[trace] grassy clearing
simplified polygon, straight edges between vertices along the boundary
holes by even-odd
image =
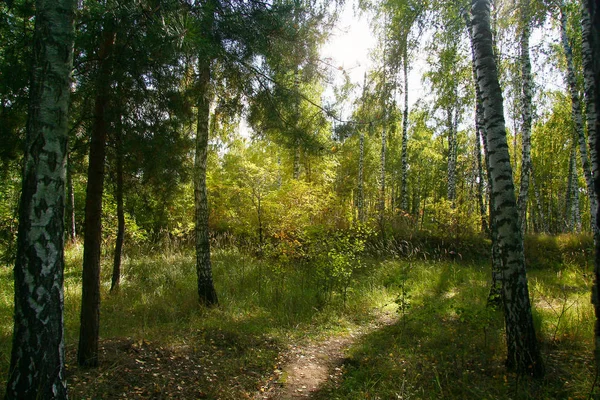
[[[67,251],[65,281],[65,324],[68,352],[69,384],[72,398],[196,398],[239,399],[252,396],[281,364],[280,355],[287,345],[342,332],[348,328],[366,323],[378,309],[396,309],[399,315],[398,322],[366,335],[352,347],[344,364],[342,380],[322,387],[317,397],[325,399],[401,398],[406,399],[584,398],[588,396],[593,380],[591,352],[593,314],[589,301],[590,279],[579,265],[564,266],[560,269],[530,271],[529,278],[536,320],[548,371],[548,378],[541,382],[530,382],[506,373],[502,365],[505,355],[502,313],[486,308],[489,264],[465,264],[443,261],[369,260],[355,277],[345,303],[340,293],[323,293],[315,283],[317,274],[310,264],[274,266],[231,247],[215,250],[213,258],[214,276],[221,306],[209,310],[198,307],[193,253],[184,251],[125,259],[122,285],[118,293],[109,294],[110,266],[103,265],[101,320],[102,366],[97,370],[81,370],[74,366],[79,320],[81,248],[75,247]],[[0,275],[0,396],[3,391],[8,368],[12,321],[12,273],[9,268],[1,268]]]
[[[588,398],[593,384],[592,350],[593,314],[589,301],[590,282],[579,267],[566,267],[562,272],[534,271],[530,273],[530,288],[535,306],[535,316],[548,376],[541,382],[535,382],[507,373],[504,368],[505,350],[502,313],[486,308],[488,270],[479,266],[448,263],[417,263],[401,268],[402,274],[395,274],[393,267],[387,270],[394,285],[406,287],[403,303],[405,309],[398,323],[375,332],[365,337],[351,349],[344,365],[344,378],[340,384],[329,384],[320,391],[318,399],[438,399],[442,398],[465,399],[547,399]]]

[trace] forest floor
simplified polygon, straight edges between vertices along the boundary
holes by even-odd
[[[397,316],[389,313],[380,313],[375,320],[366,325],[352,329],[345,335],[333,335],[323,339],[317,340],[312,339],[300,344],[293,344],[281,355],[284,362],[281,369],[276,369],[254,399],[285,400],[303,398],[311,398],[321,390],[325,384],[336,386],[341,382],[347,350],[358,340],[366,334],[370,333],[377,329],[397,322]]]
[[[487,306],[489,287],[488,263],[474,264],[440,260],[416,261],[373,259],[353,279],[347,300],[336,291],[324,299],[307,266],[285,269],[285,276],[269,270],[269,263],[225,248],[214,255],[215,280],[218,284],[220,306],[211,308],[198,307],[194,257],[183,253],[133,258],[126,261],[123,285],[117,293],[109,293],[110,269],[105,267],[98,368],[79,368],[76,361],[81,286],[80,257],[69,259],[65,273],[65,330],[67,378],[70,399],[157,399],[272,400],[309,398],[315,400],[411,399],[586,399],[598,394],[592,351],[594,315],[589,299],[592,266],[565,265],[558,269],[535,269],[528,271],[533,315],[547,372],[545,380],[533,381],[505,371],[506,350],[502,312]],[[8,372],[12,333],[12,270],[0,267],[0,399]]]
[[[228,356],[222,349],[223,341],[228,342],[227,337],[217,335],[205,349],[189,345],[165,346],[145,340],[115,339],[102,341],[100,347],[101,366],[95,369],[84,369],[76,367],[76,348],[69,348],[67,352],[67,375],[70,397],[74,399],[180,399],[233,398],[237,396],[255,399],[283,400],[314,397],[326,385],[334,388],[341,382],[346,358],[346,350],[365,335],[397,321],[396,313],[382,312],[366,325],[350,328],[345,332],[336,332],[326,337],[310,338],[288,344],[286,348],[279,349],[273,370],[266,375],[260,369],[240,367],[237,375],[229,373],[230,368],[224,358]],[[230,387],[229,393],[214,393],[211,383],[219,380],[219,387]],[[256,344],[260,347],[276,345],[267,340]],[[247,390],[253,386],[258,387],[254,394]]]

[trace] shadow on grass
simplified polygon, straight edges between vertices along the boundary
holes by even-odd
[[[505,372],[504,363],[505,355],[502,313],[485,308],[487,286],[479,284],[485,281],[485,276],[471,267],[447,264],[438,266],[436,271],[422,272],[423,266],[413,268],[407,286],[417,287],[420,279],[429,278],[428,283],[412,294],[412,309],[394,325],[386,326],[363,337],[351,348],[342,367],[343,373],[340,379],[326,383],[312,398],[319,399],[439,399],[443,398],[462,399],[536,399],[587,398],[593,379],[591,354],[586,348],[590,343],[563,343],[543,344],[548,373],[546,378],[540,383]]]

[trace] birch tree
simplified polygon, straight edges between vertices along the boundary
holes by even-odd
[[[21,198],[20,203],[16,261],[14,271],[14,324],[11,359],[5,399],[66,399],[64,331],[63,322],[64,219],[68,116],[74,33],[72,25],[76,2],[69,0],[44,1],[38,0],[36,4],[33,65],[30,92],[30,101],[26,132],[26,143]]]
[[[571,112],[573,123],[573,134],[575,143],[579,143],[579,153],[584,174],[589,202],[592,225],[592,231],[594,231],[593,224],[595,220],[597,204],[596,196],[593,185],[593,178],[590,166],[586,141],[583,115],[581,107],[581,103],[575,70],[572,47],[569,41],[567,30],[567,15],[564,0],[560,8],[560,22],[561,42],[567,64],[566,77],[571,103]]]
[[[520,103],[522,112],[521,129],[522,152],[521,155],[521,169],[520,188],[518,198],[519,217],[523,236],[526,232],[527,220],[527,205],[529,197],[529,185],[531,166],[531,136],[532,114],[532,92],[533,84],[531,70],[531,64],[529,52],[529,46],[531,17],[530,0],[521,0],[520,5],[520,53],[519,58],[521,69],[521,99]]]
[[[598,111],[600,107],[600,65],[600,8],[596,0],[585,0],[584,18],[582,19],[584,36],[583,56],[585,73],[587,82],[585,87],[586,103],[595,105],[592,110],[588,110],[587,118],[589,123],[593,128],[596,134],[600,128],[600,115]],[[600,241],[596,239],[595,246],[594,283],[592,290],[592,301],[596,318],[594,330],[595,342],[594,355],[597,369],[600,369]],[[594,145],[591,150],[592,168],[596,193],[600,193],[600,165],[598,157],[600,153],[600,142],[596,136],[589,139]],[[597,210],[596,217],[596,232],[600,226]]]
[[[501,268],[502,280],[502,301],[504,308],[507,350],[506,366],[520,373],[540,378],[544,375],[544,366],[539,350],[532,318],[525,267],[522,237],[506,137],[502,93],[498,79],[498,74],[493,49],[490,25],[490,0],[473,0],[471,9],[472,17],[472,42],[477,79],[477,84],[481,91],[483,102],[485,131],[488,149],[492,204],[494,208],[492,223],[496,225],[498,250],[502,264]]]

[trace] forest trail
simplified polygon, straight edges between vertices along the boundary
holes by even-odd
[[[339,384],[343,374],[343,364],[346,357],[346,351],[363,336],[384,326],[393,324],[397,319],[393,312],[381,312],[375,320],[366,325],[358,327],[343,335],[336,334],[321,340],[311,340],[301,344],[292,344],[282,356],[283,362],[281,367],[275,370],[267,382],[255,396],[254,399],[273,400],[285,400],[305,398],[311,398],[324,387],[325,383]]]

